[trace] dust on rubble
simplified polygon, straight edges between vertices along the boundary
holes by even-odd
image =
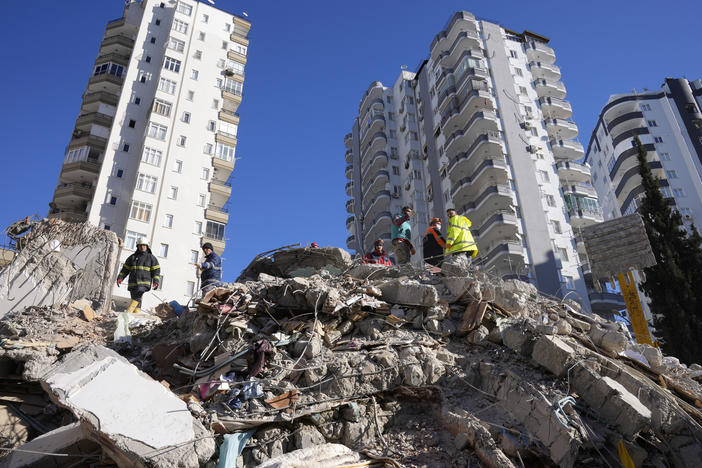
[[[702,457],[701,366],[685,366],[654,348],[634,344],[621,326],[582,312],[576,302],[544,297],[532,285],[516,280],[500,280],[475,269],[460,277],[418,270],[359,264],[340,248],[278,250],[255,258],[237,281],[211,291],[194,307],[177,316],[175,307],[160,306],[158,314],[129,317],[130,340],[114,340],[117,311],[91,317],[83,302],[52,307],[30,307],[0,319],[0,359],[18,364],[4,373],[24,382],[40,380],[43,373],[69,351],[78,350],[90,343],[107,345],[180,398],[195,419],[217,442],[218,450],[193,446],[200,458],[238,460],[238,466],[333,465],[435,467],[484,466],[615,466],[628,456],[636,465],[694,467]],[[131,450],[126,456],[102,438],[94,438],[103,448],[101,456],[119,464],[143,456]],[[18,445],[44,432],[32,426]],[[138,463],[154,463],[146,454]],[[243,440],[238,446],[231,434]]]

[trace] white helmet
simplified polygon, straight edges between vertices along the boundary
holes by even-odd
[[[136,243],[137,246],[142,245],[146,245],[148,248],[149,244],[148,239],[144,237],[139,237],[136,242]]]

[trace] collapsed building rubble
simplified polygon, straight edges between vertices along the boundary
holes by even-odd
[[[161,307],[157,316],[140,316],[130,320],[131,343],[114,340],[116,313],[108,311],[89,320],[82,304],[34,307],[8,312],[0,321],[2,375],[26,386],[42,385],[45,401],[57,415],[41,429],[30,425],[4,461],[10,466],[25,466],[45,456],[30,452],[75,454],[78,441],[91,446],[83,452],[125,466],[295,466],[618,466],[629,460],[636,466],[697,467],[702,457],[702,366],[686,366],[650,346],[633,344],[622,326],[581,312],[576,303],[544,297],[532,285],[516,280],[501,280],[475,270],[464,276],[445,276],[412,269],[358,264],[343,249],[292,248],[257,257],[234,283],[212,290],[194,308],[178,314],[175,307]],[[15,397],[18,402],[29,397],[20,393]]]

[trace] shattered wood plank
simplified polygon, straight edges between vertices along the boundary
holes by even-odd
[[[299,400],[299,392],[296,390],[291,390],[283,394],[264,401],[268,404],[274,408],[279,409],[283,409],[292,406],[292,404]]]

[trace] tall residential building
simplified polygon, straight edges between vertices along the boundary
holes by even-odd
[[[161,291],[145,295],[144,306],[149,307],[165,298],[186,302],[196,288],[195,262],[199,259],[201,243],[209,241],[220,255],[225,248],[225,229],[228,219],[229,179],[234,167],[237,133],[248,44],[249,21],[195,0],[127,0],[122,18],[108,22],[87,86],[50,207],[49,217],[88,222],[115,232],[125,240],[121,261],[134,251],[136,239],[142,236],[150,240],[152,250],[160,262],[162,274]],[[128,293],[125,287],[114,289],[116,303],[125,303]]]
[[[398,213],[402,205],[413,205],[418,215],[412,219],[413,243],[419,247],[431,216],[445,217],[445,209],[452,206],[472,221],[472,230],[480,251],[479,262],[485,270],[503,277],[519,277],[531,281],[543,293],[579,300],[586,309],[590,308],[580,257],[585,251],[577,236],[579,227],[602,220],[587,164],[577,162],[585,156],[582,145],[573,139],[578,135],[559,70],[547,38],[527,31],[518,33],[465,12],[457,12],[431,43],[429,56],[414,73],[404,70],[391,88],[377,81],[371,84],[361,100],[351,133],[345,135],[347,188],[348,247],[359,252],[369,251],[375,238],[390,239],[391,216]],[[421,260],[421,247],[413,258],[415,264]]]
[[[694,221],[697,226],[702,226],[702,114],[699,109],[702,104],[702,79],[692,82],[682,79],[667,78],[660,91],[649,91],[612,95],[602,110],[589,142],[586,158],[592,166],[593,181],[599,197],[605,218],[610,219],[633,213],[638,207],[639,200],[644,196],[638,173],[637,150],[633,145],[634,136],[638,136],[646,149],[650,166],[655,176],[659,177],[660,188],[665,197],[670,198],[682,215],[686,224]]]

